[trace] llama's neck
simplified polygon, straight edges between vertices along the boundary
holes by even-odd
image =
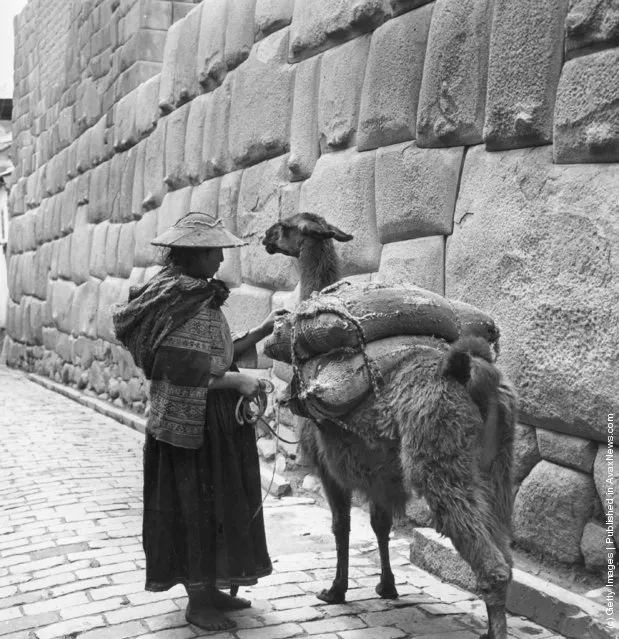
[[[332,240],[321,241],[306,241],[301,248],[299,259],[299,263],[301,286],[300,296],[302,301],[309,298],[312,293],[338,281],[340,276],[339,261]]]

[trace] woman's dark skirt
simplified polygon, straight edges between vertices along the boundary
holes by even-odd
[[[200,449],[185,449],[155,440],[151,435],[147,435],[144,452],[144,498],[143,543],[146,559],[146,591],[164,591],[180,583],[188,589],[199,589],[209,585],[226,588],[232,585],[249,585],[257,583],[257,579],[270,574],[272,570],[267,548],[261,504],[262,500],[259,461],[253,427],[236,423],[234,412],[238,394],[229,390],[209,391],[204,442]]]

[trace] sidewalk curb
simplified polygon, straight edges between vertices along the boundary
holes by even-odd
[[[610,633],[602,621],[607,618],[605,608],[598,603],[514,567],[512,581],[508,590],[507,601],[507,611],[515,615],[523,616],[538,624],[572,639],[615,639],[615,635]],[[455,550],[450,540],[441,536],[432,528],[417,528],[413,530],[410,548],[410,562],[448,582],[472,592],[475,592],[475,578],[469,566]]]

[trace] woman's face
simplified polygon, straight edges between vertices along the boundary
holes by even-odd
[[[213,277],[218,270],[224,258],[223,255],[223,250],[220,248],[211,248],[209,249],[205,249],[198,252],[192,265],[192,272],[191,274],[205,279]]]

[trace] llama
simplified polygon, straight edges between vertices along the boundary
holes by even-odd
[[[424,496],[432,512],[437,530],[451,538],[457,550],[471,566],[487,608],[489,625],[486,639],[507,639],[505,595],[511,576],[512,559],[510,549],[512,499],[511,461],[516,412],[516,393],[494,365],[488,344],[475,337],[459,341],[445,353],[433,348],[405,359],[387,378],[379,400],[360,419],[371,419],[379,433],[386,420],[396,420],[400,441],[378,438],[371,443],[334,423],[304,420],[300,435],[301,449],[306,459],[315,466],[331,510],[337,557],[336,573],[332,586],[316,595],[329,604],[344,603],[348,584],[349,543],[352,490],[360,491],[369,501],[371,526],[377,538],[382,573],[375,592],[384,599],[398,596],[389,556],[389,539],[394,515],[401,513],[412,491]],[[347,242],[354,238],[314,214],[301,212],[269,227],[262,243],[270,254],[281,253],[299,259],[302,300],[339,279],[339,263],[332,240]],[[389,405],[391,412],[379,409]]]

